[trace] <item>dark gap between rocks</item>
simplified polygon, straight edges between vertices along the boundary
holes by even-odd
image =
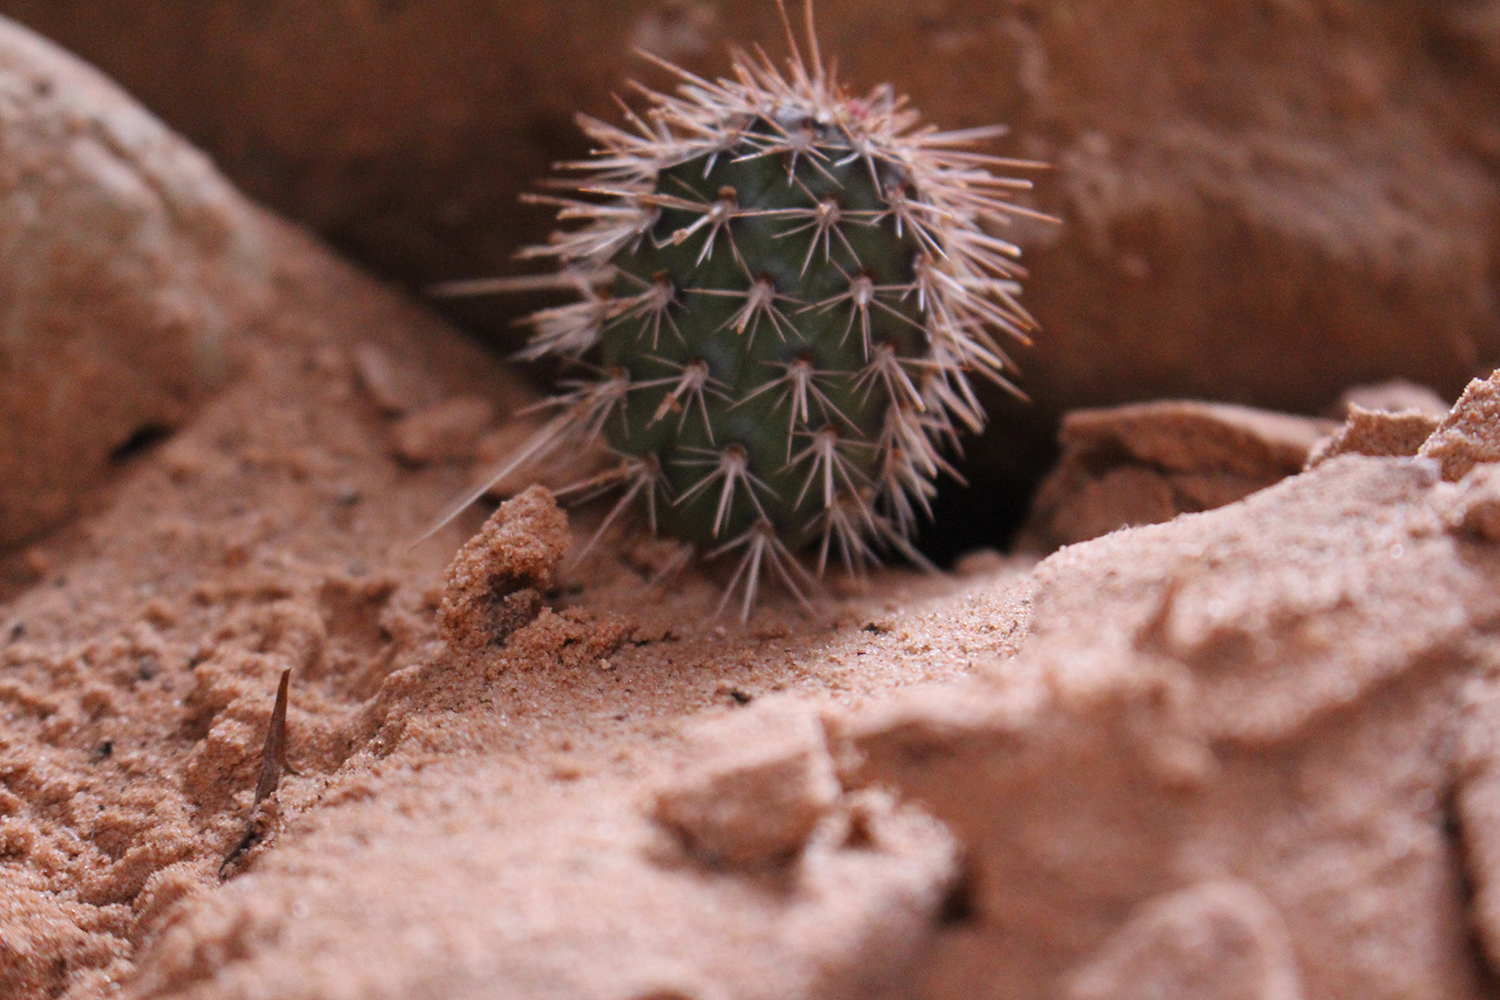
[[[137,429],[121,444],[110,453],[110,463],[117,465],[123,464],[147,452],[170,436],[171,429],[163,426],[147,424]]]

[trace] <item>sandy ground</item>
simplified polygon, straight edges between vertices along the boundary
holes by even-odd
[[[357,379],[356,349],[378,344],[431,399],[483,391],[506,409],[521,399],[514,382],[492,361],[286,228],[266,223],[274,235],[278,300],[268,324],[245,342],[238,379],[183,430],[118,471],[97,514],[10,558],[14,597],[5,607],[4,742],[4,986],[18,996],[101,996],[132,972],[137,949],[196,896],[217,890],[220,865],[242,837],[280,671],[292,667],[288,761],[269,834],[225,874],[254,871],[266,855],[389,785],[424,795],[437,766],[500,793],[496,808],[521,817],[568,788],[654,772],[682,717],[726,712],[778,691],[851,707],[916,681],[956,678],[1008,651],[1025,618],[991,618],[1022,566],[981,559],[983,591],[950,609],[952,595],[973,587],[968,578],[892,572],[865,586],[833,579],[850,597],[823,596],[811,613],[773,592],[748,626],[715,614],[719,584],[691,573],[648,589],[662,552],[610,538],[549,585],[540,617],[495,654],[459,668],[443,654],[436,632],[445,565],[485,513],[476,509],[426,543],[412,544],[467,482],[468,467],[453,462],[414,468],[394,456],[393,425]],[[970,642],[933,648],[922,638],[933,604],[984,623]],[[922,656],[878,655],[902,648]]]
[[[402,460],[404,420],[367,388],[370,351],[380,350],[433,405],[483,392],[499,410],[524,396],[492,360],[288,228],[265,219],[278,299],[264,327],[245,339],[236,379],[169,440],[130,458],[101,491],[96,512],[10,559],[3,688],[3,986],[17,997],[438,997],[1133,996],[1137,979],[1176,990],[1223,979],[1234,996],[1487,996],[1494,919],[1467,901],[1491,899],[1489,692],[1495,580],[1494,383],[1477,383],[1422,448],[1432,459],[1342,455],[1235,504],[1075,545],[1042,563],[977,554],[948,576],[885,570],[863,584],[834,577],[809,611],[773,590],[746,626],[714,613],[722,581],[694,570],[652,585],[671,548],[612,531],[577,560],[599,513],[581,510],[568,530],[545,492],[527,491],[470,543],[484,509],[413,545],[471,474],[469,463]],[[252,810],[279,678],[291,669],[284,772],[274,792]]]

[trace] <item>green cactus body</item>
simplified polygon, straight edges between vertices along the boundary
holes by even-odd
[[[849,291],[854,280],[873,289],[909,288],[918,247],[913,238],[898,236],[892,218],[877,219],[884,207],[863,163],[836,164],[851,152],[834,129],[821,129],[812,151],[791,167],[788,154],[758,156],[755,149],[781,138],[765,121],[757,121],[725,153],[702,155],[661,172],[654,193],[703,205],[723,204],[725,223],[701,225],[678,243],[673,234],[688,233],[703,215],[686,208],[665,208],[645,239],[615,257],[614,298],[622,301],[659,282],[669,283],[672,301],[663,315],[626,316],[602,330],[599,357],[605,371],[626,371],[636,390],[604,432],[613,449],[659,463],[668,497],[678,498],[663,525],[680,538],[712,549],[742,535],[763,518],[794,551],[816,538],[828,493],[874,483],[879,473],[877,442],[891,397],[885,385],[859,379],[874,346],[888,345],[898,359],[916,359],[924,350],[921,313],[907,297],[872,291],[881,305],[856,303]],[[818,229],[817,219],[833,210],[850,223],[838,236]],[[876,174],[883,183],[900,183],[888,167]],[[745,466],[742,476],[732,466],[742,452]],[[798,378],[807,380],[808,393],[796,392]]]
[[[632,503],[643,508],[652,529],[681,538],[709,557],[738,550],[741,559],[724,597],[743,591],[742,614],[748,615],[762,577],[772,571],[800,597],[807,574],[793,554],[814,547],[820,574],[833,554],[856,573],[888,549],[914,556],[908,540],[962,431],[980,431],[986,419],[968,381],[974,373],[1013,389],[995,331],[1022,339],[1035,324],[1016,301],[1019,250],[985,229],[1032,213],[1009,200],[1030,183],[990,173],[996,166],[1039,167],[973,151],[999,127],[945,133],[923,128],[887,85],[853,98],[827,74],[809,23],[810,67],[796,46],[785,75],[764,57],[734,53],[734,78],[710,82],[662,62],[683,81],[675,96],[646,91],[649,109],[623,129],[586,117],[580,124],[600,146],[592,159],[567,166],[585,172],[576,197],[534,197],[560,206],[559,219],[584,222],[527,253],[560,262],[556,285],[578,290],[580,301],[532,315],[535,333],[521,357],[571,357],[585,371],[551,401],[558,413],[500,475],[564,449],[605,444],[619,459],[613,470],[579,487],[619,486],[623,496],[607,523]]]

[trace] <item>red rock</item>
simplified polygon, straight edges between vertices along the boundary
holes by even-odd
[[[1500,371],[1485,379],[1471,381],[1450,413],[1419,451],[1420,456],[1437,460],[1442,468],[1443,477],[1451,482],[1461,479],[1477,464],[1500,461]]]
[[[1384,383],[1352,387],[1341,394],[1339,402],[1331,415],[1345,420],[1354,408],[1392,413],[1419,412],[1441,421],[1451,409],[1451,404],[1428,387],[1405,380],[1393,380]]]
[[[1231,503],[1302,469],[1314,444],[1334,428],[1330,422],[1230,405],[1188,401],[1162,401],[1097,410],[1076,411],[1065,416],[1060,434],[1063,453],[1056,467],[1038,489],[1020,546],[1043,551],[1089,539],[1123,527],[1165,522],[1180,513],[1205,510]]]
[[[1408,457],[1417,455],[1426,441],[1439,428],[1443,418],[1415,409],[1396,412],[1372,410],[1354,404],[1350,407],[1345,424],[1311,451],[1306,466],[1312,468],[1340,455],[1355,454],[1378,457]]]
[[[1486,463],[1474,467],[1459,483],[1447,507],[1447,519],[1449,527],[1492,543],[1500,543],[1500,464]]]
[[[1063,995],[1069,1000],[1132,1000],[1172,996],[1219,1000],[1300,1000],[1304,995],[1290,936],[1281,916],[1252,885],[1241,882],[1204,882],[1145,903],[1103,945],[1085,966],[1074,972]]]
[[[688,850],[711,866],[754,868],[788,863],[796,857],[841,793],[818,718],[802,707],[761,703],[751,710],[697,727],[689,767],[656,795],[653,816],[682,837]]]
[[[445,585],[439,613],[439,630],[455,655],[474,655],[503,643],[508,636],[535,618],[541,606],[540,590],[550,584],[553,572],[570,543],[567,518],[546,489],[535,485],[515,499],[505,502],[460,550],[445,572]]]
[[[0,350],[0,546],[11,545],[64,521],[108,471],[113,453],[137,439],[178,427],[228,372],[241,330],[259,321],[266,300],[268,272],[257,217],[203,155],[175,135],[103,76],[38,36],[7,22],[0,27],[0,114],[5,120],[0,239],[8,249],[0,277],[0,301],[6,303]]]
[[[351,353],[356,373],[362,386],[382,413],[392,416],[399,416],[420,408],[423,403],[423,392],[400,368],[386,351],[376,344],[365,342],[357,345]]]
[[[402,460],[415,465],[444,461],[468,461],[474,457],[477,443],[494,418],[494,407],[487,399],[471,396],[450,399],[405,416],[394,425],[392,435],[396,453]]]
[[[976,893],[971,930],[938,937],[921,996],[970,997],[977,981],[990,997],[1127,995],[1148,983],[1210,983],[1211,996],[1282,996],[1300,980],[1304,995],[1355,995],[1373,998],[1479,996],[1482,976],[1464,946],[1465,895],[1454,873],[1466,852],[1440,829],[1454,761],[1446,734],[1463,725],[1459,691],[1485,678],[1483,630],[1500,620],[1500,598],[1492,584],[1500,553],[1443,531],[1448,492],[1431,463],[1345,456],[1225,508],[1068,547],[1037,566],[1031,593],[1032,630],[1015,661],[994,667],[985,681],[913,694],[852,719],[843,730],[862,762],[845,782],[873,782],[924,802],[967,845]],[[1232,905],[1203,898],[1201,886],[1230,878],[1249,885]],[[1480,829],[1494,797],[1488,776],[1475,784],[1470,829]],[[1490,768],[1488,743],[1475,742],[1474,767]]]

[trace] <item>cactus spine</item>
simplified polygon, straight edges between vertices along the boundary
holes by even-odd
[[[763,53],[734,52],[732,78],[711,82],[661,61],[681,82],[674,95],[645,90],[646,113],[626,112],[628,128],[581,116],[580,126],[598,145],[592,159],[564,165],[583,174],[570,195],[533,198],[559,207],[559,220],[579,223],[524,254],[559,262],[558,282],[579,292],[579,301],[530,316],[534,333],[521,357],[563,356],[586,372],[549,401],[558,412],[501,475],[563,449],[603,442],[616,458],[612,470],[582,486],[618,486],[623,494],[610,520],[628,505],[641,506],[653,528],[687,541],[708,557],[740,553],[725,599],[740,590],[747,617],[762,577],[774,573],[801,599],[808,574],[793,554],[811,547],[820,575],[832,556],[856,573],[888,551],[914,555],[908,540],[948,464],[940,452],[986,422],[968,376],[985,377],[1014,391],[996,331],[1023,341],[1036,324],[1018,303],[1019,249],[981,227],[1032,213],[1009,200],[1030,182],[992,174],[993,169],[1042,166],[974,152],[976,144],[1003,133],[999,126],[941,133],[924,127],[887,84],[857,98],[838,85],[819,55],[808,8],[809,63],[789,30],[792,52],[785,74]]]

